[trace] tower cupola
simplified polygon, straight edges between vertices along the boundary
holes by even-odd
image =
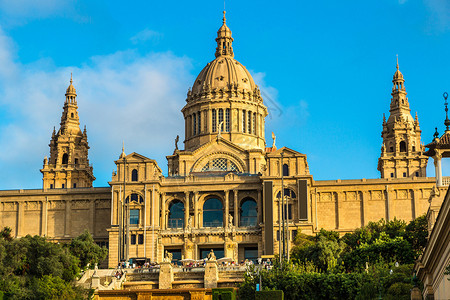
[[[234,55],[232,45],[233,40],[231,31],[226,24],[226,13],[227,12],[223,11],[223,23],[222,25],[219,29],[217,33],[217,39],[216,37],[217,46],[215,55],[216,57],[223,56],[229,56],[234,57]]]

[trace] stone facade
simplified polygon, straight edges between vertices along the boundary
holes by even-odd
[[[310,173],[306,155],[285,147],[276,148],[274,134],[272,146],[267,147],[264,135],[267,110],[257,86],[244,66],[234,59],[231,31],[226,24],[225,18],[218,32],[215,59],[202,70],[187,95],[187,103],[182,110],[185,121],[184,149],[178,149],[178,137],[173,153],[167,156],[169,176],[164,176],[156,161],[134,152],[127,155],[124,150],[115,162],[116,168],[107,188],[92,188],[93,174],[89,162],[86,130],[81,132],[77,110],[76,93],[71,81],[66,96],[60,130],[54,131],[50,144],[50,160],[44,159],[43,176],[43,190],[0,191],[0,226],[12,226],[15,237],[30,234],[44,235],[54,240],[69,240],[88,228],[98,242],[109,242],[109,267],[115,267],[119,261],[132,258],[162,262],[166,250],[179,258],[196,260],[203,258],[210,249],[236,261],[279,253],[280,219],[283,210],[288,220],[287,233],[290,246],[297,232],[313,234],[323,228],[344,233],[382,218],[389,220],[396,218],[409,221],[425,213],[435,184],[434,178],[427,178],[425,172],[427,158],[423,152],[418,121],[411,116],[403,78],[398,68],[394,76],[390,115],[388,121],[383,121],[383,147],[378,166],[382,179],[374,179],[316,181]],[[280,209],[284,197],[286,209]]]

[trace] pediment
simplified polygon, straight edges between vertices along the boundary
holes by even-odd
[[[287,147],[283,147],[273,152],[267,154],[267,156],[272,157],[279,157],[282,152],[284,156],[305,156],[305,154],[299,152],[294,150]]]

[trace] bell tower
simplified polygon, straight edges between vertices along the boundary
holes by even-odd
[[[93,175],[93,168],[89,165],[88,152],[89,147],[87,140],[86,126],[81,132],[78,112],[78,108],[76,99],[77,95],[73,83],[71,74],[70,84],[66,91],[66,98],[61,119],[60,128],[57,133],[54,127],[50,144],[50,159],[44,158],[44,164],[41,172],[43,175],[43,189],[66,188],[92,187],[92,182],[96,179]]]
[[[404,83],[403,74],[399,71],[398,58],[397,59],[397,69],[393,77],[393,81],[392,96],[390,106],[390,113],[388,121],[383,114],[383,127],[382,134],[383,142],[381,150],[381,155],[378,162],[378,169],[381,174],[381,178],[426,177],[427,156],[423,155],[424,146],[421,142],[421,130],[416,112],[415,118],[411,117],[409,103]]]

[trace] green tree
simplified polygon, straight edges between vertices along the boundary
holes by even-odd
[[[68,247],[73,255],[79,259],[79,267],[83,269],[89,265],[93,267],[95,263],[98,263],[105,259],[108,253],[107,247],[101,247],[95,243],[93,238],[89,231],[85,230],[81,235],[72,240]]]

